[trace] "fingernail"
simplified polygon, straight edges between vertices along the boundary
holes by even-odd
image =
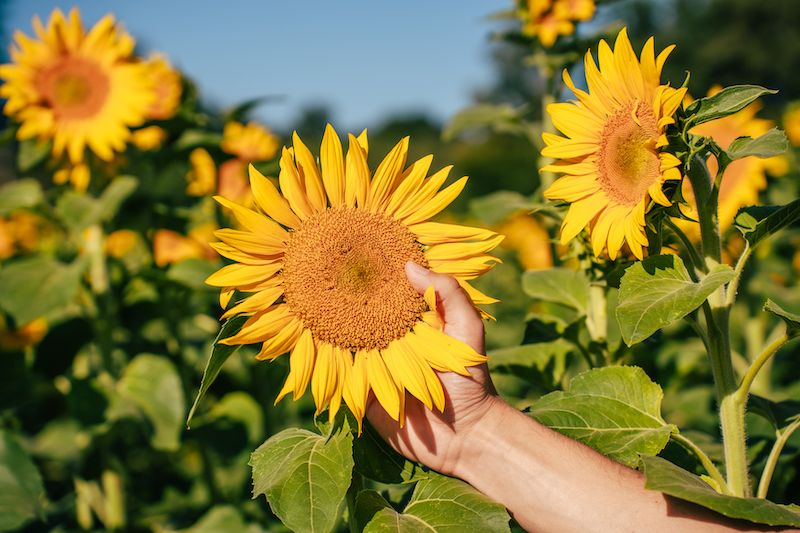
[[[422,266],[412,261],[408,261],[405,265],[408,273],[418,276],[428,276],[429,270]]]

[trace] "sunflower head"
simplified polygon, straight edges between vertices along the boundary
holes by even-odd
[[[536,37],[543,46],[549,48],[554,45],[559,36],[565,36],[572,35],[575,30],[574,22],[589,20],[594,15],[595,7],[594,0],[524,0],[521,4],[520,14],[523,21],[523,33],[531,37]]]
[[[271,131],[257,123],[251,121],[247,125],[237,122],[228,122],[224,128],[221,146],[222,150],[248,163],[270,159],[276,155],[279,147],[279,140]]]
[[[278,400],[291,393],[298,399],[310,384],[318,412],[327,406],[332,418],[344,400],[360,423],[370,389],[388,413],[402,424],[405,393],[409,392],[431,408],[444,409],[444,393],[435,371],[468,372],[466,367],[484,362],[486,357],[442,333],[433,292],[420,295],[409,285],[403,270],[409,260],[455,277],[476,305],[496,302],[471,286],[470,281],[492,268],[497,259],[487,253],[503,239],[492,231],[427,221],[458,197],[465,184],[465,177],[443,189],[450,167],[428,175],[432,159],[430,155],[407,166],[408,137],[400,141],[373,172],[367,166],[368,135],[350,136],[346,154],[337,133],[328,125],[323,138],[319,163],[296,133],[291,146],[281,150],[279,188],[250,165],[248,174],[256,207],[253,211],[219,196],[216,200],[231,210],[243,230],[220,229],[214,249],[234,262],[211,276],[206,283],[222,288],[222,301],[226,306],[235,291],[240,297],[222,316],[245,315],[249,317],[239,333],[220,342],[227,344],[262,343],[257,359],[270,360],[290,351],[290,372]]]
[[[151,103],[147,110],[147,118],[151,119],[162,120],[168,119],[174,115],[178,107],[182,93],[182,82],[180,73],[173,68],[164,56],[154,55],[145,62],[147,73],[150,77],[155,95],[155,99]]]
[[[543,193],[547,199],[567,201],[570,205],[561,230],[562,243],[569,241],[588,226],[594,255],[598,256],[605,251],[614,260],[624,245],[640,260],[648,243],[645,231],[645,215],[654,203],[666,206],[672,204],[661,189],[666,180],[681,180],[680,160],[662,149],[668,145],[665,129],[675,122],[673,117],[687,89],[676,89],[660,84],[661,69],[673,46],[669,47],[656,56],[652,37],[646,42],[639,58],[635,55],[624,28],[619,34],[613,49],[602,39],[599,45],[599,69],[590,51],[585,56],[585,68],[588,92],[577,88],[565,69],[564,81],[577,97],[576,101],[552,104],[547,109],[555,126],[564,136],[545,133],[542,155],[556,160],[541,170],[563,174]]]
[[[83,28],[78,9],[74,8],[66,18],[60,10],[55,9],[46,27],[36,16],[33,20],[34,39],[18,31],[11,49],[11,63],[0,66],[0,78],[5,82],[0,88],[0,96],[7,99],[3,112],[21,124],[16,136],[21,140],[31,138],[50,139],[53,143],[53,154],[58,157],[66,153],[71,163],[76,164],[82,161],[87,147],[102,160],[111,160],[115,151],[122,151],[130,135],[129,128],[142,123],[154,98],[151,81],[144,65],[132,61],[134,39],[117,27],[112,16],[106,16],[87,32]]]

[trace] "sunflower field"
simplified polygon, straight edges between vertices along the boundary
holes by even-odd
[[[789,38],[800,24],[800,4],[735,0],[504,0],[486,8],[486,32],[496,80],[444,124],[423,115],[399,115],[350,133],[313,111],[286,132],[257,119],[261,98],[223,110],[208,102],[202,88],[165,53],[147,51],[112,12],[90,25],[79,8],[47,10],[0,40],[9,46],[0,60],[0,531],[310,532],[523,531],[506,509],[465,482],[401,456],[374,427],[376,409],[385,424],[403,427],[413,408],[445,413],[450,400],[440,378],[487,364],[500,397],[539,422],[643,474],[646,486],[745,527],[800,527],[800,357],[800,230],[800,44]],[[485,353],[449,335],[437,291],[409,284],[407,261],[449,276],[485,321]]]

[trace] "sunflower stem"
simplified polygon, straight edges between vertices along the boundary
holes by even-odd
[[[85,236],[85,253],[89,261],[89,283],[94,296],[95,314],[93,321],[97,346],[102,362],[103,370],[115,375],[112,353],[113,349],[113,328],[114,302],[109,290],[109,283],[106,259],[104,251],[105,235],[100,225],[96,224],[86,229]]]
[[[695,246],[688,237],[669,217],[665,217],[665,223],[677,238],[681,241],[689,256],[694,269],[704,272],[706,271],[705,263],[699,254]],[[690,273],[696,282],[696,273],[693,271]]]
[[[728,285],[726,300],[728,306],[732,306],[735,301],[741,277],[744,267],[752,252],[752,249],[748,241],[745,241],[745,248],[738,260],[734,269],[734,277]]]
[[[710,349],[708,353],[717,395],[726,467],[727,484],[733,495],[747,497],[751,495],[746,450],[745,415],[745,403],[739,400],[737,379],[734,372],[730,342],[730,308],[723,285],[709,296],[703,306]],[[695,196],[703,253],[707,267],[721,262],[721,240],[718,219],[718,191],[726,161],[720,161],[720,170],[713,184],[705,160],[699,156],[695,156],[687,171]]]
[[[782,346],[792,338],[786,332],[766,346],[756,358],[748,369],[743,377],[742,381],[737,390],[737,400],[744,405],[746,404],[750,389],[754,380],[763,366]]]
[[[768,491],[777,462],[784,447],[790,437],[800,426],[800,417],[783,430],[776,430],[776,440],[770,452],[760,479],[757,492],[757,497],[762,499],[766,498]]]

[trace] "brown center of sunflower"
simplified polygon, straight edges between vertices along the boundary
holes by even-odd
[[[414,326],[424,310],[424,301],[405,278],[404,265],[409,260],[428,266],[424,254],[414,235],[400,222],[385,216],[351,208],[327,209],[308,219],[291,234],[286,249],[283,273],[286,302],[318,339],[351,350],[385,348],[392,340],[402,337]]]
[[[78,119],[90,117],[96,114],[103,106],[109,93],[109,79],[107,75],[98,64],[81,58],[66,56],[54,65],[40,74],[36,81],[37,88],[45,100],[59,117]]]
[[[648,188],[660,178],[660,159],[654,145],[658,136],[657,120],[650,106],[642,102],[637,102],[632,105],[621,109],[607,120],[601,135],[600,148],[598,156],[599,180],[608,197],[623,205],[635,205],[642,200]]]

